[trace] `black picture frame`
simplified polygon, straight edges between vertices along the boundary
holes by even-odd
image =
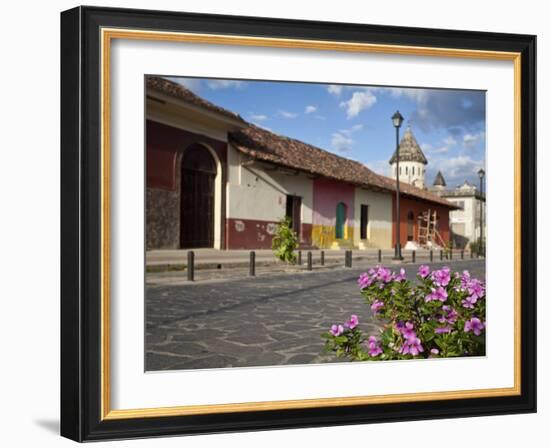
[[[61,435],[79,441],[306,427],[536,412],[536,136],[536,36],[526,35],[293,20],[91,7],[78,7],[61,13],[61,352]],[[351,42],[511,52],[521,53],[521,263],[521,395],[513,396],[277,410],[101,420],[101,264],[100,241],[101,229],[100,76],[100,29],[104,27],[310,40]]]

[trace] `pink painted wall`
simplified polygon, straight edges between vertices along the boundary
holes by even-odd
[[[327,179],[320,178],[313,181],[313,225],[324,225],[335,226],[336,207],[339,202],[343,202],[347,207],[347,220],[346,224],[349,226],[354,226],[354,193],[355,187],[351,185]]]

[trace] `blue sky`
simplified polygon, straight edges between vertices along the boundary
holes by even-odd
[[[208,100],[239,114],[246,120],[280,134],[298,139],[348,158],[360,161],[381,174],[389,175],[389,160],[395,148],[395,130],[391,122],[391,116],[398,109],[405,118],[405,122],[400,131],[401,136],[409,124],[428,161],[426,182],[430,186],[438,170],[442,172],[450,188],[466,181],[478,185],[477,171],[485,166],[485,92],[477,91],[381,87],[258,81],[243,81],[216,79],[171,78]]]

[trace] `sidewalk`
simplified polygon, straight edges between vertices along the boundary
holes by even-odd
[[[250,251],[246,250],[237,250],[223,251],[212,249],[195,249],[194,267],[195,271],[195,281],[221,281],[225,279],[245,278],[249,277]],[[186,276],[182,271],[187,271],[187,250],[156,250],[147,252],[147,268],[146,281],[148,285],[179,285],[187,283]],[[302,251],[301,264],[289,265],[282,262],[275,258],[271,250],[256,250],[255,276],[275,276],[309,272],[307,265],[307,251]],[[390,250],[381,251],[381,263],[386,265],[440,262],[450,263],[461,260],[462,254],[460,250],[453,251],[452,257],[448,254],[443,254],[438,251],[432,253],[433,261],[430,261],[430,250],[417,250],[413,262],[413,251],[403,250],[402,254],[404,259],[402,262],[393,260],[394,252]],[[321,265],[321,250],[312,250],[312,272],[325,270],[329,271],[345,267],[345,250],[324,250],[324,264]],[[371,267],[379,263],[379,254],[377,249],[352,251],[352,261],[353,267]],[[464,260],[470,260],[470,252],[463,252]]]
[[[236,267],[248,265],[250,257],[250,250],[228,250],[206,249],[193,249],[195,256],[195,265],[200,268],[219,268]],[[159,270],[177,270],[177,268],[184,269],[187,263],[187,258],[188,250],[166,250],[152,250],[146,252],[146,267],[155,267]],[[270,249],[254,250],[257,265],[261,266],[281,264]],[[353,259],[371,259],[376,260],[378,256],[378,249],[368,249],[366,250],[357,250],[353,251]],[[326,262],[340,260],[344,260],[345,254],[345,250],[337,250],[328,249],[324,250]],[[321,250],[311,250],[314,260],[318,263],[321,256]],[[393,250],[384,250],[381,255],[387,259],[393,256]],[[302,262],[306,263],[307,250],[302,250]]]

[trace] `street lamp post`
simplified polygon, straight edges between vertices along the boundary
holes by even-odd
[[[397,221],[396,240],[396,246],[394,260],[403,260],[401,251],[400,234],[400,195],[399,172],[399,130],[404,120],[403,116],[397,110],[391,118],[396,131],[396,198],[396,217]]]
[[[483,220],[483,181],[485,174],[485,170],[481,169],[477,172],[480,180],[480,228],[479,253],[480,251],[484,257],[485,255],[484,241]]]

